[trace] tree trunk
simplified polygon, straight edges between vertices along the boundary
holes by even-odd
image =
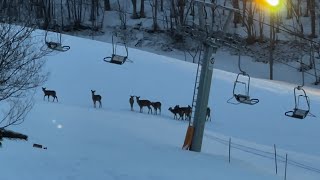
[[[291,19],[293,17],[292,13],[293,3],[292,5],[292,0],[287,0],[287,7],[286,5],[287,9],[287,19]]]
[[[104,7],[105,11],[110,11],[111,10],[110,1],[111,0],[104,0]]]
[[[133,12],[131,18],[134,19],[138,19],[137,8],[137,2],[136,4],[137,0],[131,0],[133,7]]]
[[[315,0],[310,0],[310,7],[311,23],[311,38],[315,38],[316,36],[315,31],[316,27],[314,26],[316,26],[316,22],[314,21],[316,21],[315,6]]]
[[[263,42],[264,38],[263,28],[264,26],[263,22],[264,24],[264,18],[265,20],[264,15],[264,13],[262,8],[260,8],[259,11],[259,42]]]
[[[240,13],[239,12],[235,12],[234,15],[233,24],[234,22],[234,27],[237,28],[237,24],[240,23]],[[233,8],[241,10],[239,8],[239,0],[232,0],[232,2]]]
[[[141,0],[140,9],[140,18],[145,18],[146,16],[145,15],[144,4],[144,0]]]
[[[178,2],[179,16],[180,25],[183,25],[184,24],[183,20],[184,22],[184,12],[185,4],[185,0],[179,0]]]
[[[248,0],[243,0],[243,4],[242,15],[243,13],[242,22],[242,26],[244,26],[245,25],[246,17],[247,1]]]
[[[158,0],[152,0],[154,1],[153,12],[153,30],[154,32],[158,30],[157,17],[158,2]]]
[[[310,1],[312,0],[306,0],[307,4],[305,12],[304,17],[308,17],[309,15],[310,8],[310,4],[311,2]]]

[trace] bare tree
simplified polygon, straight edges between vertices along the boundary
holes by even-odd
[[[158,12],[158,0],[149,0],[151,8],[152,8],[152,12],[153,26],[152,24],[153,30],[154,32],[158,30],[159,27],[157,21],[158,16],[157,18]]]
[[[247,43],[252,44],[255,42],[256,36],[255,31],[254,18],[254,13],[256,10],[256,6],[254,6],[252,1],[250,1],[249,3],[248,1],[248,6],[249,6],[247,10],[246,11],[247,15],[245,17],[244,23],[246,28],[247,34]]]
[[[304,16],[307,17],[309,17],[309,13],[311,6],[310,8],[311,2],[311,0],[306,0],[306,4],[307,3]]]
[[[287,7],[286,5],[287,9],[287,19],[291,19],[293,17],[292,13],[293,5],[292,0],[288,0],[286,1]]]
[[[180,25],[184,25],[184,13],[185,7],[186,5],[185,0],[178,0],[177,6],[178,4],[179,19]]]
[[[110,1],[111,0],[104,0],[104,7],[105,11],[110,11],[111,10]]]
[[[121,29],[126,29],[127,27],[127,19],[126,12],[123,6],[125,5],[123,4],[121,5],[119,0],[117,0],[118,7],[117,11],[118,10],[119,17],[121,24]]]
[[[263,26],[264,28],[264,23],[265,17],[263,9],[263,7],[259,7],[258,11],[259,17],[259,42],[263,42],[264,38],[264,31],[262,30],[264,30]]]
[[[247,5],[247,0],[243,0],[242,11],[242,17],[243,15],[242,20],[242,26],[245,26],[246,13]]]
[[[140,5],[140,18],[145,18],[146,16],[145,15],[144,4],[144,0],[140,0],[141,4]]]
[[[137,8],[137,0],[131,0],[132,4],[133,4],[133,8],[131,9],[133,9],[133,13],[131,17],[133,19],[138,19]]]
[[[10,138],[7,131],[5,129],[13,125],[19,125],[24,121],[27,114],[33,106],[33,96],[37,87],[42,85],[46,79],[48,74],[41,72],[45,62],[43,58],[48,52],[42,47],[44,43],[39,39],[33,37],[34,28],[30,27],[30,24],[23,26],[19,26],[7,24],[0,24],[0,99],[0,103],[3,111],[0,114],[0,140],[4,137]],[[25,139],[27,138],[20,138],[16,135],[12,135],[12,138]]]
[[[66,0],[69,14],[70,20],[70,21],[74,23],[72,23],[75,29],[81,29],[81,25],[83,21],[84,16],[84,12],[82,11],[86,8],[84,8],[84,4],[83,0]]]
[[[316,36],[315,30],[316,28],[316,21],[315,23],[316,19],[316,16],[315,11],[316,13],[315,9],[316,3],[315,5],[315,0],[310,0],[310,7],[311,23],[311,33],[310,37],[313,38],[317,37]]]
[[[234,22],[234,27],[237,28],[237,24],[240,23],[241,19],[241,16],[239,12],[235,12],[234,15],[233,24]],[[232,2],[233,8],[241,10],[238,8],[240,8],[239,4],[239,0],[232,0]]]

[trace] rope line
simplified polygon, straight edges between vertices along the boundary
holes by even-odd
[[[274,153],[266,151],[243,145],[236,143],[231,142],[231,144],[232,148],[248,153],[268,159],[273,160],[274,160]],[[299,168],[317,173],[319,173],[320,175],[320,169],[292,160],[289,160],[288,158],[288,164]],[[212,135],[205,134],[205,138],[206,136],[207,138],[215,141],[227,146],[229,146],[229,140],[225,140]],[[277,154],[277,160],[280,162],[285,163],[285,157]]]

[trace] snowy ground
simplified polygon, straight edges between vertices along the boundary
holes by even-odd
[[[184,106],[191,104],[196,70],[196,64],[181,61],[160,55],[153,54],[135,49],[129,49],[132,63],[128,62],[121,66],[103,62],[103,57],[111,55],[112,48],[110,44],[68,36],[64,36],[64,45],[68,45],[72,48],[64,53],[54,53],[47,57],[47,69],[51,74],[46,87],[57,91],[59,103],[43,101],[43,93],[40,87],[36,96],[36,104],[23,125],[12,127],[12,129],[29,135],[29,142],[4,141],[0,154],[1,164],[1,180],[38,179],[59,180],[84,179],[193,179],[284,179],[284,156],[288,153],[287,179],[294,180],[308,179],[318,180],[320,176],[320,147],[318,142],[320,121],[318,109],[320,105],[319,90],[315,88],[305,88],[311,100],[311,112],[317,117],[308,117],[302,121],[284,116],[285,111],[292,110],[294,106],[293,91],[294,84],[252,78],[251,87],[251,96],[260,100],[255,106],[241,105],[233,105],[226,102],[232,95],[232,89],[236,74],[216,69],[214,71],[209,102],[212,111],[212,121],[206,124],[202,153],[198,153],[181,150],[188,123],[184,121],[173,120],[173,116],[167,109],[177,104]],[[137,95],[144,99],[162,102],[162,114],[156,116],[145,113],[138,113],[138,104],[134,106],[135,112],[130,112],[129,95]],[[237,60],[237,56],[230,56],[220,51],[216,56],[216,63],[230,68],[228,59]],[[103,109],[94,109],[91,98],[91,89],[96,90],[102,97]],[[273,144],[277,145],[278,175],[275,172]],[[232,141],[231,164],[228,163],[228,143],[230,137]],[[48,150],[32,148],[33,143],[43,144]],[[300,73],[285,74],[295,78],[300,78]],[[249,58],[243,57],[244,62],[251,62]],[[251,63],[245,63],[244,68],[250,67]],[[236,68],[236,64],[232,62],[232,67]],[[283,71],[291,72],[283,67]]]

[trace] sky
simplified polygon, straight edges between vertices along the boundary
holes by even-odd
[[[173,179],[267,179],[284,179],[284,157],[288,154],[287,180],[307,179],[314,180],[319,179],[320,175],[319,115],[320,100],[318,95],[319,91],[314,88],[305,88],[311,101],[311,113],[317,117],[307,117],[302,120],[284,116],[284,112],[292,110],[294,106],[293,89],[297,84],[293,84],[263,79],[251,78],[250,96],[261,101],[253,106],[243,104],[235,105],[226,102],[232,95],[233,84],[237,74],[217,69],[214,69],[208,106],[212,109],[212,121],[206,123],[201,154],[181,149],[189,122],[173,119],[173,114],[167,109],[176,105],[184,106],[191,105],[197,65],[191,63],[135,49],[129,49],[129,61],[122,65],[117,65],[104,62],[103,58],[112,54],[112,44],[69,36],[63,36],[63,44],[72,47],[68,52],[54,52],[47,56],[45,70],[51,73],[44,87],[57,92],[59,103],[43,100],[43,90],[39,87],[35,96],[35,105],[24,123],[18,126],[12,126],[10,129],[29,135],[28,142],[4,140],[0,153],[1,165],[1,179],[7,180],[34,179],[63,180],[80,179],[115,179],[119,180],[144,179],[162,180]],[[131,94],[152,101],[160,101],[162,105],[162,115],[147,114],[146,108],[141,114],[135,101],[134,112],[130,111],[129,99]],[[102,95],[102,109],[94,109],[90,90],[96,90],[96,94]],[[218,52],[216,60],[222,62],[226,59],[237,57]],[[274,145],[276,145],[278,165],[277,174],[275,174]],[[228,140],[231,139],[231,163],[228,162]],[[39,149],[31,146],[35,143],[42,145],[48,149]],[[123,47],[118,46],[118,54],[124,53]],[[248,57],[243,57],[245,62]]]

